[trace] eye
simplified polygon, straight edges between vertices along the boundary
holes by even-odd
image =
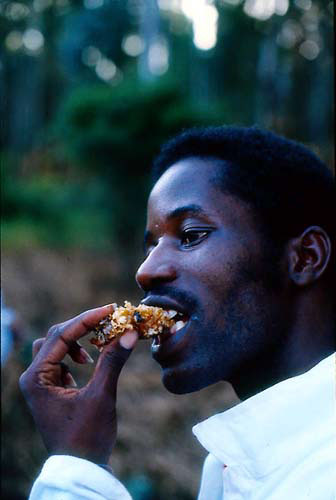
[[[188,248],[196,245],[200,243],[205,239],[207,238],[210,232],[209,230],[200,229],[198,230],[193,229],[191,230],[185,230],[182,232],[181,239],[181,243],[183,247]]]

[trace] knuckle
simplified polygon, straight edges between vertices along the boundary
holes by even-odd
[[[33,351],[40,347],[43,343],[45,339],[44,338],[41,338],[34,340],[32,346]]]
[[[25,387],[26,376],[26,372],[23,372],[19,378],[19,386],[21,390]]]
[[[63,329],[63,323],[59,323],[61,324],[52,325],[48,331],[47,336],[48,338],[58,336],[62,333]]]
[[[19,379],[19,386],[21,391],[24,395],[28,393],[29,392],[30,384],[30,379],[28,371],[26,369],[26,371],[22,373]]]

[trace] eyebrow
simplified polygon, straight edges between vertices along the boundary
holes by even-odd
[[[168,213],[167,218],[169,220],[180,217],[187,214],[199,215],[201,214],[205,215],[205,213],[204,209],[200,206],[196,204],[189,204],[191,205],[187,205],[179,207]]]
[[[170,220],[175,219],[188,214],[199,215],[205,215],[206,213],[203,208],[199,205],[195,204],[190,204],[188,205],[182,206],[177,208],[173,210],[167,214],[167,219]],[[149,241],[152,237],[152,232],[148,230],[146,230],[144,235],[143,248],[145,252],[147,247]]]

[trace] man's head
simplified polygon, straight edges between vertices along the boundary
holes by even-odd
[[[330,172],[317,157],[303,146],[255,128],[219,127],[187,131],[165,145],[154,165],[155,183],[149,199],[146,243],[148,255],[137,274],[137,280],[146,293],[146,304],[179,309],[185,316],[186,326],[175,334],[162,340],[162,344],[155,348],[154,356],[163,368],[163,382],[170,391],[181,393],[196,390],[221,380],[231,381],[240,396],[244,397],[261,385],[259,369],[269,370],[271,363],[290,341],[288,337],[293,321],[293,303],[298,290],[307,286],[312,287],[324,278],[330,259],[331,238],[334,234],[332,223],[333,181]],[[265,387],[282,375],[278,373],[264,373]]]

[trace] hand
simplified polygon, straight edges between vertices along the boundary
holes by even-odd
[[[49,454],[67,454],[87,459],[100,464],[107,464],[109,458],[115,443],[117,432],[116,403],[117,381],[122,368],[129,356],[137,340],[137,335],[134,331],[124,334],[120,341],[116,339],[103,349],[92,377],[85,387],[75,388],[75,382],[63,360],[68,353],[74,361],[81,363],[89,361],[88,355],[77,341],[100,321],[114,310],[114,304],[87,311],[68,321],[52,327],[48,332],[46,338],[35,341],[33,347],[34,361],[20,377],[20,386]]]

